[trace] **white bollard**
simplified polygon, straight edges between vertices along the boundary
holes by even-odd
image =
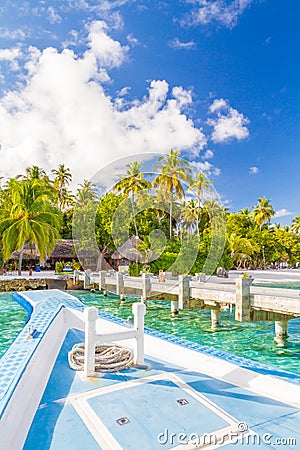
[[[146,312],[146,308],[145,304],[136,302],[132,306],[132,311],[134,315],[134,328],[136,331],[136,337],[134,347],[134,364],[139,365],[144,365],[144,317]]]
[[[98,315],[98,311],[96,307],[89,307],[84,309],[85,325],[85,342],[84,365],[84,375],[91,378],[95,373],[95,354],[96,332],[96,322]]]

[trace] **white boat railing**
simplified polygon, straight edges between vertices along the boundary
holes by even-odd
[[[96,332],[96,323],[98,316],[98,311],[96,307],[89,307],[84,309],[85,327],[85,344],[84,367],[84,372],[85,376],[90,377],[95,374],[95,349],[96,345],[128,339],[135,339],[134,344],[134,365],[144,365],[144,317],[146,312],[146,308],[145,304],[136,302],[132,306],[132,310],[134,317],[134,324],[133,329],[129,330],[102,334]]]

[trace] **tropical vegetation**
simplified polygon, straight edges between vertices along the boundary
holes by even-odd
[[[42,259],[48,258],[58,238],[76,238],[80,243],[79,250],[87,250],[96,244],[101,256],[111,263],[111,255],[127,240],[133,236],[137,236],[139,269],[156,273],[160,270],[170,270],[176,273],[196,273],[205,270],[205,263],[216,235],[223,238],[218,264],[226,268],[255,268],[278,267],[278,265],[293,266],[300,261],[300,214],[293,218],[289,227],[282,227],[274,222],[275,211],[271,201],[265,197],[258,198],[256,205],[236,212],[228,212],[213,194],[212,183],[204,172],[195,172],[187,161],[181,159],[178,152],[171,150],[168,154],[161,156],[152,173],[143,174],[141,162],[134,161],[126,166],[123,174],[119,175],[112,189],[99,197],[95,185],[85,179],[76,190],[71,191],[72,175],[70,169],[62,163],[48,175],[44,169],[37,166],[28,167],[24,173],[2,182],[0,189],[0,265],[6,265],[15,251],[19,253],[19,273],[22,267],[22,255],[25,245],[35,246]],[[224,218],[227,227],[221,226]],[[134,274],[136,260],[132,264]]]

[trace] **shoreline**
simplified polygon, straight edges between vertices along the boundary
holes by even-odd
[[[243,269],[236,270],[229,270],[229,278],[221,278],[214,275],[208,277],[206,282],[226,283],[234,281],[243,273],[247,273],[253,277],[254,282],[259,281],[292,282],[300,282],[300,269],[270,269],[262,270],[257,269],[253,270]],[[25,279],[49,278],[60,279],[64,277],[69,278],[73,278],[73,274],[58,274],[53,271],[49,271],[33,272],[32,275],[29,275],[29,271],[22,271],[22,275],[17,275],[17,273],[13,273],[4,275],[0,275],[0,280]]]

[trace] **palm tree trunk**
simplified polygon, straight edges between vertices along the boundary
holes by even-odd
[[[172,232],[172,219],[173,209],[173,205],[172,198],[173,200],[172,193],[171,191],[170,196],[170,210],[169,227],[169,231],[170,241],[174,240],[173,239]]]
[[[200,197],[198,197],[198,203],[197,218],[196,222],[197,230],[197,236],[200,237],[199,223],[200,219]]]
[[[136,220],[135,214],[134,203],[134,193],[132,192],[131,200],[132,210],[134,224],[135,230],[135,235],[138,236],[138,232]]]
[[[20,277],[22,274],[22,262],[24,249],[24,245],[23,245],[20,250],[19,259],[18,274]]]

